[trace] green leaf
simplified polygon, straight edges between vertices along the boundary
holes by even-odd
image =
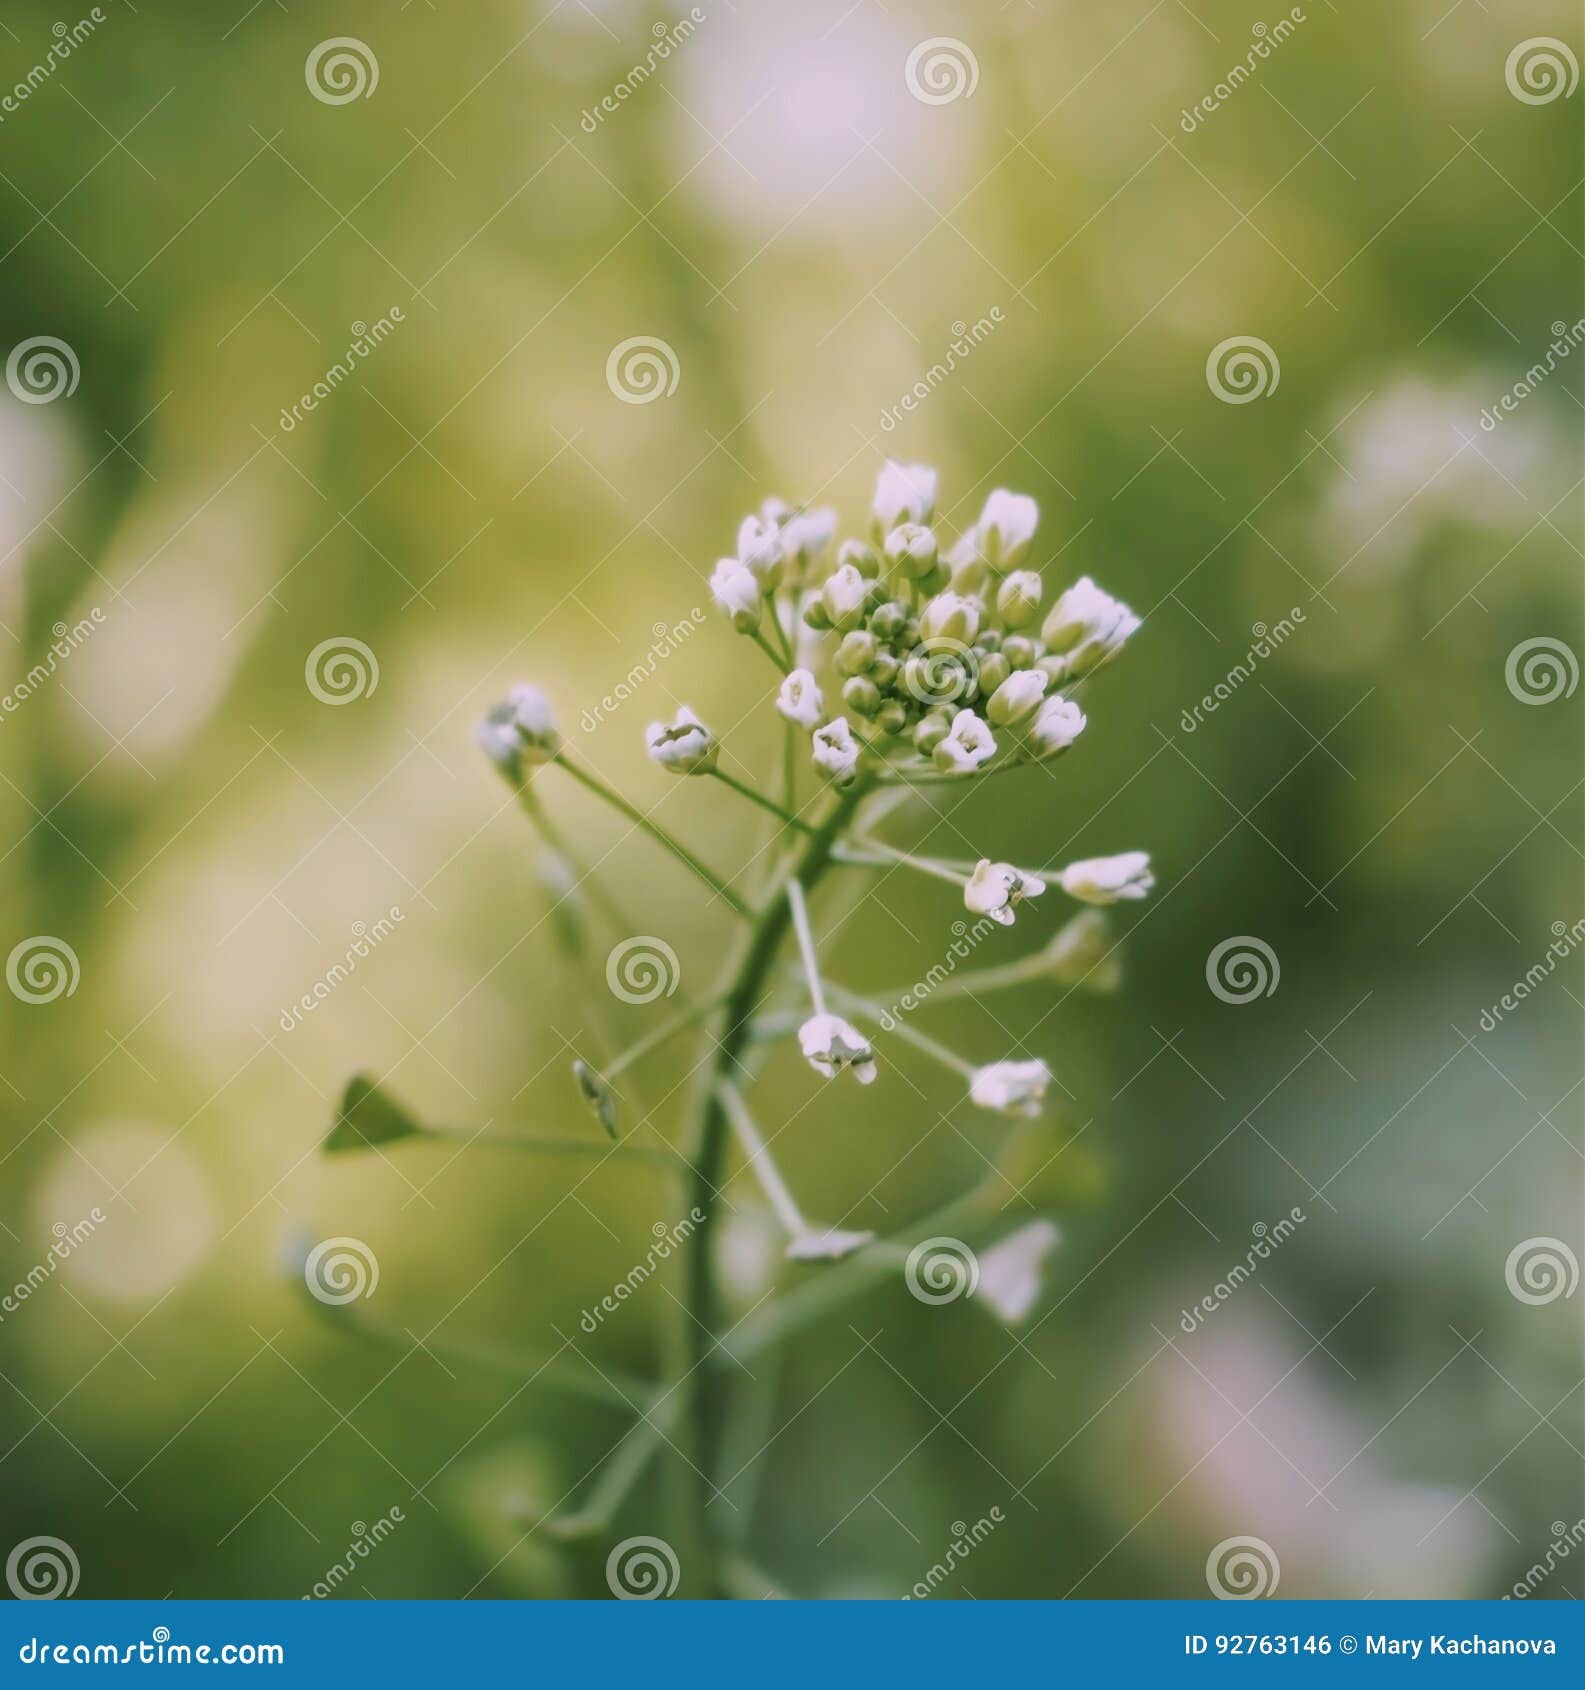
[[[321,1148],[328,1153],[360,1150],[424,1134],[425,1129],[402,1109],[370,1078],[358,1074],[348,1082],[337,1117]]]

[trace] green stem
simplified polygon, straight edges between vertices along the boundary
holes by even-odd
[[[818,963],[803,887],[796,875],[787,880],[786,895],[795,930],[806,979],[816,1015],[823,1015],[827,1012]]]
[[[669,1018],[649,1033],[621,1052],[599,1071],[600,1077],[608,1081],[720,1006],[725,1000],[725,993],[717,993]]]
[[[750,631],[749,636],[759,647],[784,676],[791,672],[791,663],[774,649],[761,631],[757,629]]]
[[[967,875],[944,862],[936,859],[919,856],[873,840],[861,840],[862,851],[845,850],[839,854],[838,861],[858,865],[879,866],[887,860],[953,884],[961,888],[967,884]],[[878,856],[865,853],[880,853]]]
[[[568,774],[609,803],[636,826],[647,832],[716,893],[739,915],[747,916],[751,913],[743,900],[718,876],[669,833],[587,770],[571,761],[563,750],[555,760]]]
[[[809,825],[800,820],[774,801],[747,784],[717,767],[710,772],[717,779],[777,818],[785,825],[805,833],[814,831]]]
[[[718,1087],[734,1132],[764,1194],[785,1230],[794,1238],[800,1237],[808,1230],[804,1219],[740,1093],[730,1081],[723,1080]]]
[[[931,1001],[950,1001],[975,996],[980,993],[1020,986],[1038,980],[1044,960],[1043,953],[1037,952],[1030,958],[956,975],[932,986],[928,994]],[[874,1000],[892,1003],[918,992],[918,982],[907,986],[872,993]]]
[[[547,846],[563,858],[572,868],[578,885],[587,886],[589,898],[600,910],[610,925],[621,934],[631,934],[639,930],[613,895],[607,891],[597,874],[586,867],[567,842],[564,834],[551,820],[533,793],[529,781],[517,783],[516,790],[520,806]]]
[[[718,1089],[721,1079],[730,1080],[748,1043],[752,1020],[791,922],[791,907],[784,890],[793,879],[812,886],[828,866],[836,840],[866,790],[860,781],[840,793],[817,828],[786,861],[753,926],[745,932],[725,970],[727,998],[718,1029],[710,1029],[714,1049],[696,1077],[691,1122],[685,1154],[693,1169],[689,1206],[704,1216],[687,1242],[684,1265],[688,1367],[699,1370],[692,1396],[690,1457],[708,1477],[692,1487],[694,1536],[708,1559],[712,1538],[706,1514],[725,1421],[725,1380],[711,1364],[719,1321],[712,1252],[730,1123]],[[707,1567],[707,1584],[715,1582]]]

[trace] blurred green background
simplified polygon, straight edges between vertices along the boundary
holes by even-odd
[[[949,536],[1001,485],[1036,495],[1048,588],[1088,572],[1146,616],[1126,659],[1084,689],[1089,730],[1057,770],[938,794],[892,835],[1039,864],[1137,847],[1153,852],[1158,890],[1128,913],[1120,995],[1019,994],[920,1015],[974,1060],[1044,1055],[1106,1193],[1069,1214],[1029,1331],[884,1288],[837,1313],[740,1394],[759,1496],[743,1526],[755,1561],[796,1594],[900,1596],[994,1505],[1006,1516],[940,1596],[1203,1596],[1212,1546],[1243,1533],[1272,1545],[1284,1595],[1497,1595],[1581,1515],[1581,1293],[1520,1301],[1504,1266],[1522,1240],[1581,1246],[1581,967],[1571,954],[1512,1012],[1481,1022],[1581,907],[1581,695],[1535,704],[1504,679],[1512,650],[1538,637],[1581,651],[1581,364],[1572,354],[1493,428],[1479,422],[1581,311],[1581,93],[1533,103],[1510,93],[1504,63],[1528,37],[1582,45],[1575,6],[1322,1],[1192,133],[1182,119],[1277,17],[1237,3],[715,5],[613,112],[581,122],[681,16],[615,0],[317,7],[103,0],[104,19],[0,124],[0,311],[6,347],[57,336],[81,369],[75,392],[40,405],[0,392],[0,643],[8,692],[83,617],[93,631],[0,718],[3,946],[56,935],[81,963],[77,991],[37,1005],[0,993],[0,1281],[25,1280],[60,1224],[105,1223],[0,1324],[0,1546],[47,1533],[73,1545],[85,1596],[298,1596],[393,1507],[404,1519],[342,1589],[350,1597],[603,1594],[603,1544],[565,1555],[526,1531],[616,1440],[622,1418],[453,1358],[458,1345],[544,1354],[569,1338],[603,1369],[655,1374],[673,1304],[657,1284],[588,1337],[577,1320],[646,1250],[663,1198],[635,1174],[427,1146],[327,1163],[315,1153],[347,1075],[366,1069],[432,1120],[585,1133],[567,1063],[653,1024],[605,992],[601,940],[580,959],[558,943],[527,827],[471,742],[473,721],[518,678],[545,686],[583,757],[715,862],[746,864],[761,838],[747,806],[646,763],[642,727],[688,702],[754,771],[777,756],[768,667],[708,606],[708,571],[764,495],[835,504],[858,533],[884,456],[937,464]],[[975,1180],[1004,1131],[898,1046],[864,1097],[779,1056],[761,1103],[810,1212],[892,1233]],[[551,770],[540,796],[704,989],[728,931],[678,870]],[[945,887],[889,874],[840,926],[832,967],[855,986],[915,979],[939,958],[957,908]],[[289,1240],[346,1234],[374,1249],[387,1347],[337,1335],[293,1291]],[[1281,961],[1275,994],[1232,1006],[1207,989],[1207,955],[1231,935],[1259,936]],[[379,83],[342,105],[312,97],[304,62],[330,31],[368,44]],[[304,686],[311,650],[348,636],[376,654],[378,688],[332,708]],[[630,405],[606,381],[611,349],[638,335],[674,350],[676,392]],[[1205,362],[1231,336],[1268,342],[1281,380],[1249,404],[1217,398]],[[940,35],[973,51],[974,91],[935,105],[909,95],[909,52]],[[1179,1320],[1294,1205],[1307,1222],[1192,1335]],[[28,80],[59,9],[23,2],[0,17],[0,85]],[[743,1179],[725,1272],[746,1308],[773,1272]],[[393,306],[403,318],[336,391],[288,432],[280,417]],[[300,1026],[281,1017],[392,906],[404,919]],[[1303,625],[1191,733],[1184,717],[1295,606]],[[705,623],[590,732],[578,721],[697,606]],[[993,307],[1001,321],[894,429],[881,419]],[[643,1070],[661,1131],[676,1130],[687,1044]],[[664,1491],[646,1485],[621,1519],[624,1533],[667,1533]],[[1058,917],[1041,907],[998,938],[998,959],[1036,948]],[[1582,1594],[1577,1553],[1536,1594]]]

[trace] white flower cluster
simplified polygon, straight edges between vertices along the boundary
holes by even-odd
[[[1134,612],[1083,577],[1060,594],[1041,621],[1044,585],[1040,574],[1023,566],[1033,546],[1039,515],[1034,499],[1004,490],[992,491],[977,522],[944,552],[934,527],[937,476],[931,468],[888,461],[877,480],[868,539],[845,539],[827,568],[837,520],[829,507],[800,512],[775,499],[741,524],[735,556],[719,561],[711,581],[715,601],[739,630],[784,653],[790,662],[776,702],[782,717],[809,734],[814,769],[839,786],[851,783],[867,763],[899,775],[973,775],[1001,763],[1042,761],[1070,748],[1086,725],[1083,710],[1061,690],[1111,661],[1141,624]],[[815,672],[808,633],[836,635],[825,688]]]

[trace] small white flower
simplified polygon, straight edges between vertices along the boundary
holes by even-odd
[[[821,591],[821,601],[833,627],[841,632],[859,625],[863,618],[864,606],[870,590],[870,584],[852,563],[841,565],[826,581]]]
[[[1038,1060],[1022,1061],[1004,1061],[979,1068],[972,1079],[970,1099],[977,1106],[1009,1117],[1034,1118],[1040,1116],[1042,1100],[1053,1075],[1045,1062]]]
[[[1050,939],[1039,956],[1039,976],[1058,984],[1083,988],[1096,992],[1114,992],[1121,983],[1122,970],[1115,946],[1111,940],[1107,919],[1098,909],[1087,908],[1074,916]]]
[[[786,676],[778,692],[776,703],[777,710],[786,720],[806,730],[813,729],[822,714],[822,699],[820,690],[814,676],[808,669],[796,669]]]
[[[962,710],[955,715],[948,735],[937,743],[933,752],[934,761],[942,772],[953,774],[971,774],[996,751],[996,742],[988,726],[971,710]]]
[[[936,471],[924,465],[906,465],[888,459],[878,476],[872,507],[872,514],[878,538],[887,534],[904,522],[928,523],[934,509],[937,479]]]
[[[707,773],[715,767],[719,748],[715,738],[688,706],[678,708],[673,724],[651,723],[646,732],[646,741],[650,757],[670,772],[687,775]]]
[[[1038,506],[1033,498],[998,488],[989,495],[976,528],[979,554],[991,568],[999,573],[1014,569],[1028,553],[1038,524]]]
[[[1013,726],[1031,717],[1040,706],[1049,681],[1047,676],[1038,669],[1017,670],[998,686],[986,706],[986,716],[995,726]]]
[[[862,748],[854,737],[846,716],[839,717],[817,729],[812,737],[812,761],[817,770],[840,786],[849,783],[855,776]]]
[[[1097,668],[1117,655],[1126,641],[1141,627],[1141,620],[1128,606],[1097,587],[1090,577],[1083,576],[1060,596],[1042,627],[1042,638],[1052,654],[1065,654],[1064,676],[1078,676]]]
[[[877,1075],[872,1047],[851,1024],[841,1017],[829,1014],[816,1014],[803,1023],[799,1030],[799,1039],[803,1054],[813,1068],[825,1078],[832,1078],[844,1069],[850,1069],[861,1084],[870,1084]]]
[[[1040,575],[1034,571],[1021,570],[1008,574],[997,593],[997,609],[1002,622],[1009,630],[1016,631],[1031,624],[1038,614],[1043,585]]]
[[[1067,698],[1055,696],[1044,700],[1034,721],[1027,730],[1029,740],[1038,758],[1048,757],[1070,747],[1086,726],[1086,717],[1078,705]]]
[[[938,554],[937,538],[932,529],[917,523],[903,523],[885,537],[884,550],[887,562],[908,579],[917,580],[928,574],[936,565]]]
[[[752,572],[736,558],[723,558],[718,561],[710,581],[711,590],[716,605],[731,617],[734,627],[740,632],[752,632],[759,626],[761,615],[761,589]]]
[[[829,545],[834,535],[839,515],[833,507],[823,506],[790,513],[781,521],[780,536],[783,552],[788,561],[801,571],[817,560]]]
[[[1154,877],[1150,870],[1148,854],[1142,851],[1130,851],[1118,855],[1082,860],[1071,864],[1063,869],[1059,878],[1063,891],[1080,901],[1094,905],[1107,905],[1122,901],[1143,899],[1154,885]]]
[[[979,630],[981,610],[980,602],[975,598],[949,591],[932,598],[920,613],[919,622],[921,633],[925,638],[951,640],[967,647],[973,642]]]
[[[1059,1242],[1059,1231],[1051,1221],[1039,1218],[1013,1232],[979,1255],[980,1279],[975,1295],[985,1301],[999,1318],[1010,1325],[1026,1317],[1041,1292],[1043,1262]]]
[[[1038,897],[1047,889],[1045,880],[1033,874],[1027,874],[1008,863],[993,863],[988,859],[981,859],[965,888],[964,905],[971,913],[988,915],[1000,925],[1011,926],[1014,922],[1016,908],[1024,899]]]
[[[738,532],[737,551],[739,560],[764,590],[774,588],[780,578],[783,559],[783,547],[780,534],[776,527],[756,514],[744,518]]]
[[[785,1253],[789,1260],[837,1260],[873,1241],[875,1234],[870,1231],[847,1231],[831,1229],[823,1232],[805,1232],[796,1237],[788,1244]]]
[[[548,695],[541,688],[525,683],[512,686],[505,702],[493,708],[476,729],[478,742],[487,755],[508,776],[520,775],[523,761],[538,765],[552,760],[560,751],[560,739],[555,712]]]

